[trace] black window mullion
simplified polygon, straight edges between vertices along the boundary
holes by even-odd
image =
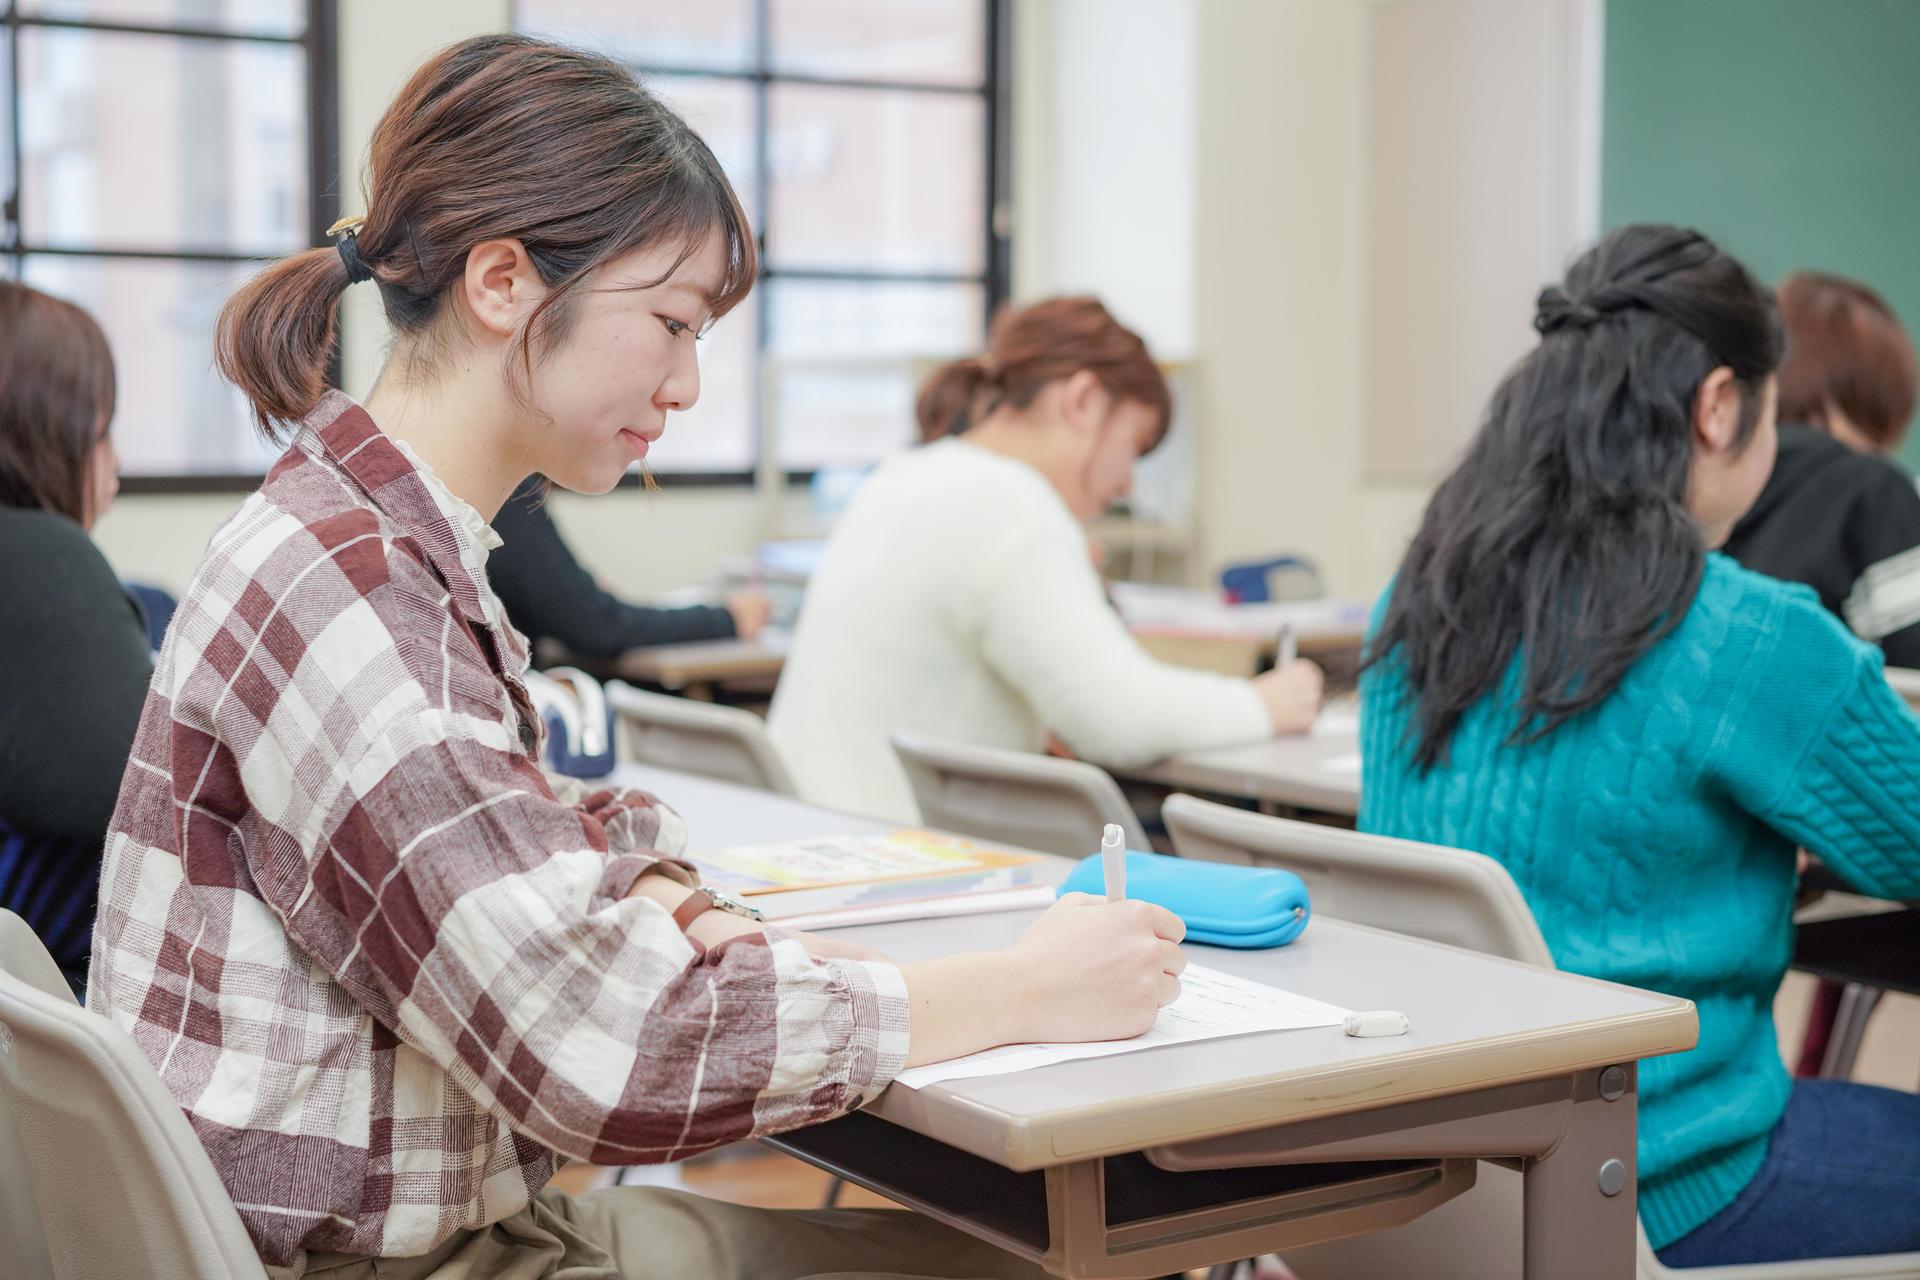
[[[232,253],[204,250],[57,245],[40,245],[19,240],[18,251],[21,255],[80,257],[94,259],[159,261],[226,264],[264,263],[276,260],[285,255],[281,253]]]
[[[753,87],[755,207],[753,212],[763,281],[768,275],[768,225],[771,207],[770,84],[768,77],[772,64],[769,12],[771,0],[753,0],[755,82]],[[753,379],[750,467],[757,486],[764,450],[772,447],[778,457],[777,431],[766,378],[772,316],[769,290],[764,287],[754,289],[756,340]]]
[[[307,28],[303,38],[308,60],[309,216],[309,244],[317,246],[327,243],[327,231],[341,215],[340,177],[344,168],[339,136],[338,65],[338,0],[307,0]],[[328,382],[339,388],[344,380],[342,343],[337,337],[328,359]]]
[[[1011,228],[1001,226],[1002,211],[1010,208],[1008,200],[1011,184],[1009,136],[1012,124],[1010,95],[1011,75],[1011,14],[1007,0],[983,0],[986,6],[986,76],[987,145],[985,150],[986,314],[987,323],[1010,294]]]
[[[1,141],[11,156],[13,181],[4,206],[6,244],[0,250],[9,259],[15,279],[24,278],[24,259],[31,255],[80,258],[98,261],[124,260],[236,264],[273,261],[279,254],[226,253],[151,246],[132,248],[38,245],[27,242],[23,231],[25,174],[22,122],[21,34],[26,28],[144,36],[167,39],[279,45],[300,48],[306,53],[309,163],[309,243],[323,243],[325,227],[337,216],[338,192],[337,0],[307,0],[307,25],[302,34],[289,36],[178,25],[154,25],[21,15],[16,4],[7,3],[3,21],[9,37],[9,129]],[[124,476],[122,490],[128,493],[192,493],[245,491],[259,486],[260,476],[188,471]],[[332,373],[338,381],[338,352]]]
[[[620,64],[639,77],[669,77],[742,82],[765,82],[889,92],[971,97],[981,96],[989,91],[987,84],[963,85],[831,76],[797,72],[776,72],[766,65],[757,70],[749,70],[686,66],[672,66],[627,59]]]
[[[884,268],[837,268],[769,267],[761,271],[761,280],[780,278],[827,282],[929,284],[972,284],[991,285],[988,271],[968,272],[921,271]]]
[[[17,280],[24,277],[21,226],[24,204],[22,197],[24,174],[21,122],[20,74],[20,36],[17,4],[7,4],[6,25],[8,36],[9,84],[9,131],[5,144],[10,150],[12,185],[5,207],[7,253],[11,258],[13,277]]]
[[[64,18],[49,16],[19,15],[16,6],[9,9],[9,20],[12,25],[47,29],[116,34],[140,35],[226,42],[231,41],[288,45],[298,45],[305,42],[305,36],[229,30],[185,24],[152,24]]]

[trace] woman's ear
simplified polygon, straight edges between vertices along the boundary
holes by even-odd
[[[518,333],[547,290],[523,244],[516,239],[497,239],[478,243],[469,252],[459,291],[467,311],[482,332],[500,338],[510,338]]]
[[[1112,398],[1097,376],[1087,370],[1080,370],[1069,376],[1062,386],[1060,400],[1061,413],[1064,420],[1077,431],[1092,432],[1104,424],[1112,407]]]
[[[1710,372],[1697,389],[1694,397],[1692,426],[1696,445],[1710,452],[1721,453],[1730,450],[1737,441],[1742,414],[1742,389],[1732,369],[1721,365]]]

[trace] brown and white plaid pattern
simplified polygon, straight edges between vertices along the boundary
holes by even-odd
[[[826,1119],[872,1098],[904,1063],[909,1015],[900,972],[887,964],[815,963],[791,936],[739,942],[700,956],[657,903],[622,896],[647,866],[684,845],[679,817],[639,792],[561,787],[536,767],[539,725],[519,679],[528,657],[485,582],[484,524],[344,396],[329,395],[262,486],[216,536],[168,634],[107,844],[88,1003],[133,1034],[189,1116],[270,1268],[297,1276],[310,1250],[403,1257],[523,1209],[564,1155],[615,1165],[675,1159],[721,1143]]]

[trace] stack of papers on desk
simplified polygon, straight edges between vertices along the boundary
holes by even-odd
[[[955,836],[909,829],[878,836],[845,836],[694,852],[691,857],[708,883],[742,898],[773,922],[795,928],[821,928],[1043,907],[1053,900],[1053,889],[1041,880],[1046,860],[1039,856],[985,848]]]
[[[1182,993],[1174,1003],[1161,1009],[1155,1024],[1146,1033],[1128,1040],[1079,1043],[1011,1045],[900,1072],[896,1083],[913,1089],[952,1080],[1010,1073],[1074,1060],[1128,1053],[1152,1048],[1259,1032],[1339,1026],[1350,1011],[1217,970],[1190,964],[1181,976]]]

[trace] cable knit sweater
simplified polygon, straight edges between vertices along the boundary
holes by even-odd
[[[1730,1203],[1757,1172],[1791,1087],[1773,1035],[1772,1004],[1790,958],[1796,845],[1808,848],[1865,894],[1920,898],[1920,724],[1883,680],[1881,653],[1850,636],[1808,589],[1761,577],[1715,554],[1681,626],[1640,659],[1606,701],[1531,744],[1511,743],[1521,666],[1462,720],[1445,764],[1423,774],[1413,766],[1403,666],[1390,659],[1362,680],[1363,830],[1479,851],[1502,861],[1526,897],[1561,968],[1691,999],[1700,1009],[1700,1041],[1693,1051],[1644,1062],[1640,1077],[1640,1212],[1654,1248],[1677,1241]]]

